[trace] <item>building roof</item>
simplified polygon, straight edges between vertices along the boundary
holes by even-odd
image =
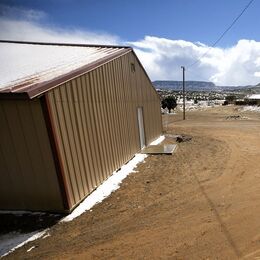
[[[260,94],[253,94],[251,95],[250,95],[246,98],[251,99],[255,99],[260,100]]]
[[[63,83],[89,71],[114,59],[132,50],[130,47],[124,46],[87,45],[81,44],[44,43],[34,42],[0,41],[0,58],[1,62],[0,79],[0,96],[5,97],[16,96],[33,98]]]

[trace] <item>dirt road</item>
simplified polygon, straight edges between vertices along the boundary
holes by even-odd
[[[102,203],[94,207],[92,211],[86,213],[69,223],[55,225],[50,231],[51,236],[44,239],[40,239],[29,244],[9,255],[10,258],[19,259],[33,258],[106,259],[234,259],[242,258],[249,259],[259,259],[260,255],[260,114],[252,113],[240,113],[232,107],[221,107],[204,111],[188,112],[186,121],[181,121],[181,115],[164,116],[164,125],[167,133],[176,134],[187,134],[193,137],[192,141],[180,143],[175,154],[171,156],[149,156],[144,163],[139,165],[138,172],[131,175],[124,181],[120,189],[114,193]],[[242,119],[225,118],[231,115],[240,115],[246,117]],[[36,246],[32,251],[26,252],[31,246]],[[173,142],[168,137],[165,142]]]

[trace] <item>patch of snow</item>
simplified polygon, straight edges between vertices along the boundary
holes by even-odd
[[[136,154],[134,158],[126,164],[118,171],[113,172],[113,174],[105,181],[94,191],[80,204],[75,208],[73,212],[61,220],[61,222],[66,222],[70,221],[79,216],[86,211],[90,209],[96,204],[101,202],[113,192],[118,189],[120,184],[130,173],[135,172],[134,168],[147,157],[147,155],[141,154]]]
[[[33,246],[26,251],[29,252],[36,247],[34,246]]]
[[[190,103],[186,104],[185,109],[187,111],[200,110],[204,110],[209,109],[216,106],[220,106],[222,103],[218,101],[200,101],[196,104]],[[179,111],[183,111],[183,105],[179,105],[178,108]]]
[[[163,136],[161,136],[157,139],[150,143],[150,145],[156,145],[162,142],[165,138],[165,136],[161,135]]]
[[[51,236],[50,233],[48,233],[41,238],[44,239]]]
[[[254,99],[259,100],[260,98],[260,94],[253,94],[248,96],[247,95],[247,99]]]
[[[163,114],[167,114],[171,115],[176,114],[175,110],[173,109],[170,110],[173,111],[169,113],[169,111],[166,107],[165,109],[161,108],[161,113]]]
[[[249,111],[260,112],[260,107],[258,106],[244,106],[244,108],[243,106],[241,110],[240,108],[240,111]]]
[[[54,78],[70,72],[90,63],[94,62],[111,54],[116,53],[122,49],[118,48],[109,48],[87,47],[73,47],[69,46],[41,45],[22,44],[8,43],[0,43],[0,56],[1,62],[6,66],[2,66],[0,72],[0,89],[10,86],[18,85],[26,82],[26,85],[28,85],[50,80]]]
[[[5,256],[6,256],[29,242],[33,241],[41,237],[46,233],[48,229],[45,229],[45,230],[38,232],[40,231],[36,231],[29,233],[21,233],[13,232],[0,236],[0,256],[1,258]]]
[[[106,198],[113,192],[119,188],[121,183],[130,173],[137,172],[133,170],[139,163],[144,162],[144,159],[148,156],[144,154],[136,154],[135,157],[126,164],[122,166],[120,170],[115,172],[94,191],[81,203],[73,210],[73,212],[61,220],[61,222],[66,222],[71,221],[93,207],[96,204],[101,202]],[[158,144],[163,141],[165,137],[164,136],[160,136],[157,140],[153,141],[150,145],[154,145]]]
[[[75,208],[73,212],[61,220],[61,222],[66,222],[70,221],[79,216],[86,211],[91,209],[94,205],[101,202],[113,192],[119,188],[122,181],[130,174],[137,171],[134,170],[139,163],[144,162],[145,158],[148,156],[144,154],[136,154],[134,158],[124,165],[123,165],[119,171],[116,171],[93,192],[80,204]],[[29,242],[30,242],[42,237],[43,240],[51,235],[46,231],[50,230],[48,228],[42,231],[37,231],[29,233],[24,233],[22,234],[15,232],[10,233],[0,236],[0,257],[6,256]],[[19,215],[28,214],[46,214],[39,212],[17,211],[1,211],[0,213],[7,213]],[[150,145],[154,145],[158,144],[166,138],[164,136],[160,136],[160,137],[151,143]],[[26,251],[29,252],[36,246],[33,246]]]

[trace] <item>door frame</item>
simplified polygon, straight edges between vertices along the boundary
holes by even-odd
[[[145,134],[144,117],[143,108],[144,107],[140,106],[138,107],[137,108],[137,115],[138,129],[139,137],[140,149],[143,149],[146,145],[146,138]]]

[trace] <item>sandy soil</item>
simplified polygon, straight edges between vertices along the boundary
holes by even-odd
[[[179,144],[176,152],[171,156],[164,155],[148,157],[145,163],[139,165],[138,172],[131,175],[124,181],[120,189],[114,193],[102,203],[94,207],[92,211],[86,213],[69,223],[57,224],[51,228],[49,237],[35,241],[14,252],[8,257],[15,259],[38,258],[73,259],[186,259],[260,259],[260,113],[240,113],[232,107],[222,107],[201,111],[187,112],[187,120],[182,122],[180,114],[163,117],[165,129],[169,134],[186,134],[194,137],[191,141]],[[225,119],[231,115],[240,115],[249,118],[239,119]],[[32,251],[26,252],[31,246],[37,246]],[[165,142],[170,143],[174,140],[168,137]]]

